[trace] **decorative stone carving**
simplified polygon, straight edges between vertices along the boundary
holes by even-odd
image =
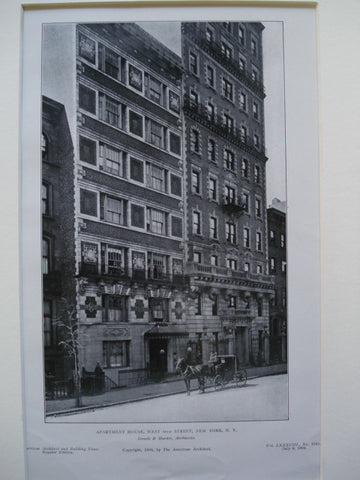
[[[114,337],[114,336],[118,337],[120,336],[124,337],[126,336],[127,338],[130,334],[129,328],[127,327],[120,327],[118,328],[111,328],[105,329],[103,333],[104,337]]]
[[[144,301],[140,299],[137,299],[135,303],[135,314],[137,319],[140,319],[144,318],[145,307],[144,306]]]
[[[87,317],[90,318],[96,318],[97,309],[96,298],[92,296],[87,296],[85,302],[85,312]]]

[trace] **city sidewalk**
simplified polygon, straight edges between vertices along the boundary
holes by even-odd
[[[73,413],[76,411],[87,410],[107,406],[116,405],[174,394],[186,392],[184,380],[179,376],[168,381],[166,380],[160,382],[139,386],[119,388],[102,394],[89,396],[81,396],[82,407],[75,409],[75,398],[68,399],[50,400],[46,400],[46,415],[51,416],[59,414]],[[261,367],[252,367],[246,368],[249,379],[269,375],[281,374],[287,372],[287,364],[278,364],[274,365]],[[199,389],[197,381],[191,381],[191,391]]]

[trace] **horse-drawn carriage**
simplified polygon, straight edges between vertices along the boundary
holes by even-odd
[[[216,390],[217,389],[221,388],[229,383],[235,383],[238,387],[246,385],[247,379],[247,374],[246,369],[240,368],[239,370],[237,364],[237,359],[235,355],[217,355],[214,359],[214,361],[209,363],[214,365],[210,367],[213,374],[212,381],[213,384]]]
[[[199,384],[199,390],[204,392],[206,387],[210,387],[213,386],[216,390],[230,383],[234,383],[238,387],[245,385],[247,380],[247,374],[246,370],[237,366],[237,359],[235,355],[212,355],[208,363],[204,365],[191,365],[187,363],[185,359],[179,359],[176,369],[179,373],[181,373],[184,379],[188,395],[190,394],[190,383],[191,379],[197,379]]]

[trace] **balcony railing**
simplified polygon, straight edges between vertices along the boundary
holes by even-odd
[[[224,196],[223,198],[222,207],[225,213],[227,213],[231,215],[239,216],[247,210],[246,203],[242,201],[241,197],[234,197]]]
[[[79,275],[84,276],[98,280],[108,278],[112,280],[122,280],[126,279],[138,282],[150,282],[158,284],[171,284],[185,286],[188,282],[188,278],[185,276],[180,274],[166,273],[160,271],[142,270],[137,270],[126,267],[117,267],[106,264],[100,266],[97,264],[92,264],[83,262],[79,262]]]
[[[210,117],[205,106],[200,103],[195,103],[191,101],[188,95],[184,95],[184,112],[189,116],[209,129],[213,132],[221,136],[246,151],[258,157],[261,157],[265,156],[265,146],[260,144],[256,146],[252,139],[248,136],[243,135],[239,128],[233,127],[232,128],[224,124],[223,118],[219,115],[215,114]]]
[[[222,45],[214,41],[215,40],[210,41],[206,39],[205,33],[200,31],[194,23],[186,23],[184,26],[184,33],[188,35],[197,45],[210,55],[241,81],[255,93],[263,99],[265,96],[265,91],[263,83],[253,78],[252,73],[245,69],[240,68],[240,64],[223,52]]]
[[[218,266],[200,264],[192,262],[187,264],[186,271],[189,275],[203,274],[207,274],[213,276],[223,276],[241,280],[249,280],[258,281],[264,283],[272,284],[274,281],[274,277],[269,275],[251,273]]]

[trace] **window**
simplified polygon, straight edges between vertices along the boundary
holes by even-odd
[[[284,248],[285,246],[285,236],[286,235],[282,234],[280,236],[280,244],[281,248]]]
[[[218,314],[218,295],[213,295],[212,298],[212,314],[213,316],[217,316]]]
[[[206,39],[208,43],[212,43],[214,40],[214,34],[212,29],[208,28],[206,30]]]
[[[124,201],[106,195],[101,197],[101,201],[103,202],[103,219],[107,222],[116,223],[114,224],[123,225],[124,223]]]
[[[163,323],[168,321],[168,303],[169,303],[167,299],[159,298],[150,298],[149,301],[149,307],[150,321],[155,322],[163,322]]]
[[[244,28],[241,26],[239,26],[239,41],[240,45],[244,45],[245,39],[245,35]]]
[[[287,289],[283,288],[281,290],[281,301],[282,307],[286,307],[286,290]]]
[[[94,41],[82,34],[79,34],[79,55],[83,58],[94,64],[95,64],[95,56],[96,46],[95,41]]]
[[[243,159],[242,162],[242,175],[244,178],[248,178],[249,176],[249,166],[248,161],[247,159]]]
[[[276,272],[276,259],[273,257],[271,257],[270,262],[270,268],[271,272]]]
[[[97,212],[97,193],[95,192],[90,191],[82,189],[80,189],[80,213],[87,215],[96,217],[98,213]]]
[[[259,78],[258,70],[254,67],[252,67],[251,74],[252,81],[256,83],[258,82],[258,76]]]
[[[211,200],[217,200],[217,180],[213,178],[210,178],[209,181],[209,195]]]
[[[96,165],[96,142],[87,138],[80,136],[79,139],[79,147],[80,159],[81,161],[92,165]]]
[[[130,159],[130,178],[133,180],[143,183],[144,181],[144,166],[143,162],[132,157]]]
[[[235,158],[234,153],[227,149],[225,149],[224,154],[224,160],[225,166],[226,168],[234,171],[235,169]]]
[[[119,79],[119,75],[120,71],[119,67],[120,65],[120,56],[115,52],[107,47],[103,46],[104,45],[99,44],[99,53],[98,57],[99,69],[104,72],[110,76],[114,78]]]
[[[147,74],[145,74],[145,96],[156,103],[160,105],[164,105],[163,87],[161,82],[156,79],[153,77]]]
[[[137,136],[142,137],[143,137],[143,117],[140,115],[132,111],[129,111],[129,132]]]
[[[208,65],[206,70],[207,76],[207,82],[209,86],[213,88],[215,84],[215,78],[214,69],[212,66]]]
[[[223,121],[224,121],[224,125],[228,133],[233,134],[234,130],[234,120],[230,115],[226,114],[224,114]]]
[[[245,262],[244,265],[244,270],[245,272],[249,272],[250,270],[250,264],[247,262]]]
[[[260,118],[259,117],[259,108],[258,103],[254,101],[253,104],[253,117],[256,119]]]
[[[163,149],[167,148],[166,147],[166,128],[160,124],[150,119],[146,119],[146,140],[153,145]]]
[[[51,187],[50,185],[46,183],[42,183],[42,215],[49,216],[51,215]]]
[[[236,296],[233,295],[229,295],[228,300],[228,307],[231,308],[236,308]]]
[[[172,216],[171,219],[171,232],[172,236],[178,237],[181,238],[182,236],[182,219],[177,217]]]
[[[108,173],[119,176],[123,176],[123,163],[122,152],[114,148],[104,144],[100,143],[99,148],[100,152],[101,164],[101,168]]]
[[[79,87],[79,107],[93,114],[97,113],[96,112],[96,92],[93,90],[85,86],[80,84]]]
[[[193,259],[194,263],[202,264],[201,263],[201,253],[199,252],[194,251],[193,255]]]
[[[196,298],[195,299],[195,315],[201,315],[201,294],[198,294]]]
[[[218,237],[218,231],[217,218],[215,217],[210,217],[210,238],[215,239],[219,238]]]
[[[257,198],[255,200],[255,213],[257,218],[261,218],[262,217],[261,200]]]
[[[207,105],[207,117],[210,122],[214,122],[215,118],[215,108],[213,104],[209,103]]]
[[[47,161],[49,160],[48,156],[49,152],[49,142],[47,136],[43,133],[42,132],[41,139],[41,147],[42,157],[42,161]]]
[[[138,228],[144,228],[145,217],[144,208],[144,207],[133,204],[131,206],[131,225]]]
[[[43,305],[43,323],[44,341],[44,345],[45,347],[49,347],[53,345],[54,341],[53,336],[53,331],[52,308],[52,302],[49,300],[45,299]]]
[[[227,204],[233,204],[235,201],[235,189],[231,187],[226,185],[225,188],[225,200]]]
[[[242,202],[244,207],[244,211],[247,213],[251,212],[250,211],[250,209],[249,194],[244,192],[242,194]]]
[[[245,72],[246,67],[246,63],[245,58],[244,60],[241,56],[239,59],[239,67],[242,72]]]
[[[226,227],[225,231],[226,235],[226,240],[234,244],[236,243],[236,239],[235,224],[231,222],[226,222],[225,227]]]
[[[222,83],[223,95],[224,97],[231,101],[233,101],[233,84],[226,79],[224,77]]]
[[[166,221],[166,213],[152,208],[147,208],[147,231],[153,233],[165,235],[167,234]]]
[[[148,252],[148,277],[153,279],[157,279],[164,278],[164,274],[165,276],[167,272],[167,257],[164,255]]]
[[[191,151],[196,152],[194,153],[199,153],[200,150],[199,133],[197,130],[192,129],[190,133],[190,147]]]
[[[256,249],[259,251],[263,250],[262,249],[262,236],[260,232],[257,232],[256,235]]]
[[[197,108],[198,106],[199,100],[198,95],[194,90],[190,90],[190,94],[189,96],[190,102],[190,106],[193,108]]]
[[[43,236],[42,243],[42,273],[47,275],[50,271],[51,266],[51,262],[50,261],[51,259],[50,254],[51,256],[50,245],[50,239],[48,238],[44,238]]]
[[[245,126],[241,126],[240,128],[240,132],[241,140],[246,143],[247,141],[247,128]]]
[[[282,261],[282,272],[285,273],[286,273],[286,268],[287,264],[286,261]]]
[[[251,52],[254,57],[258,56],[257,55],[257,43],[255,39],[251,39]]]
[[[171,193],[174,195],[181,197],[182,195],[182,182],[181,178],[173,174],[171,174],[170,177],[170,183]]]
[[[109,274],[123,274],[125,271],[125,253],[123,248],[111,247],[105,244],[102,244],[102,250],[101,248],[102,256],[102,263],[106,262],[102,266],[102,271]]]
[[[270,230],[270,241],[273,242],[275,241],[275,232],[272,230]]]
[[[258,298],[257,301],[257,314],[258,316],[262,316],[263,312],[263,309],[262,298]]]
[[[254,144],[255,148],[259,148],[259,136],[256,134],[254,134]]]
[[[208,161],[216,162],[216,145],[214,140],[210,139],[208,141]]]
[[[196,170],[192,170],[192,189],[193,193],[201,194],[200,193],[201,189],[200,182],[201,177],[200,176],[200,172]]]
[[[260,182],[260,168],[257,166],[255,166],[254,169],[254,182],[257,184],[261,183]]]
[[[122,128],[122,117],[121,104],[117,101],[103,94],[99,94],[99,119],[115,127]]]
[[[81,242],[81,250],[82,268],[85,268],[86,273],[92,272],[90,273],[98,273],[98,245],[96,244],[85,242]]]
[[[189,57],[189,64],[190,72],[197,76],[198,73],[198,60],[197,55],[193,54],[195,53],[190,52]]]
[[[232,50],[230,46],[226,43],[223,41],[221,44],[221,51],[223,55],[224,55],[226,59],[231,60],[232,58]]]
[[[180,113],[180,99],[179,95],[171,91],[169,91],[169,109],[176,113]]]
[[[218,256],[216,255],[211,255],[210,259],[212,267],[213,266],[218,266]]]
[[[181,141],[180,136],[175,134],[172,132],[170,132],[169,136],[169,140],[170,152],[175,154],[177,155],[181,155]]]
[[[247,228],[245,227],[243,231],[243,239],[245,249],[250,247],[250,233],[249,228]]]
[[[200,212],[195,212],[197,211],[193,212],[193,233],[196,234],[200,235],[201,233],[201,219]]]
[[[103,364],[105,368],[118,367],[128,367],[130,364],[130,341],[103,341]]]
[[[227,268],[232,270],[236,270],[237,268],[237,261],[235,259],[231,258],[227,258],[226,262],[227,264]]]
[[[167,191],[166,184],[166,173],[165,169],[161,168],[147,162],[146,168],[147,180],[147,186],[156,190],[163,192]]]
[[[240,108],[245,111],[247,110],[247,98],[245,93],[240,93]]]
[[[104,315],[103,320],[106,322],[128,322],[127,301],[127,297],[119,295],[102,295],[102,306],[104,310]]]
[[[143,80],[142,71],[130,64],[129,63],[128,72],[128,79],[129,85],[139,91],[142,91],[143,85]]]

